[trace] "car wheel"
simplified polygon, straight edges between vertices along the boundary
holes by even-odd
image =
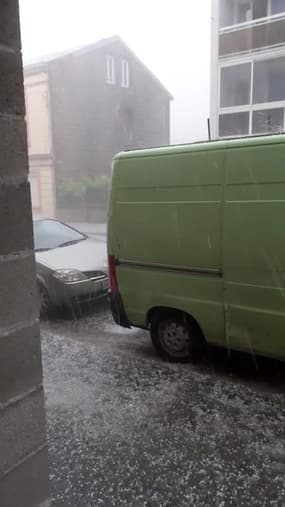
[[[185,314],[177,312],[159,312],[155,314],[151,320],[150,329],[151,338],[155,348],[159,355],[165,359],[172,362],[197,362],[202,358],[205,347],[205,343],[201,332],[197,324]]]
[[[50,306],[50,302],[48,293],[46,289],[42,283],[38,283],[38,289],[39,305],[39,309],[40,317],[45,318],[43,317],[47,317],[49,308]]]

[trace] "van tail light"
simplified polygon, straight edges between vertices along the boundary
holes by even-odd
[[[116,293],[118,288],[116,272],[116,261],[114,256],[110,255],[108,257],[109,277],[109,284],[111,292],[112,293]]]

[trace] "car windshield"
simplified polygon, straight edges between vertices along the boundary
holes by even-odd
[[[86,239],[86,236],[74,229],[60,222],[53,220],[42,220],[38,221],[35,221],[33,225],[34,233],[35,252],[48,250],[66,246],[80,242]]]

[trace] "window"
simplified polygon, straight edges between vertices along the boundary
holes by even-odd
[[[251,2],[249,1],[245,1],[247,2],[238,2],[237,5],[237,9],[236,22],[238,23],[242,23],[247,22],[251,20]]]
[[[281,58],[278,58],[255,63],[254,68],[253,95],[253,104],[272,102],[285,100],[285,57]]]
[[[220,7],[220,26],[223,27],[249,22],[253,20],[264,18],[271,14],[273,15],[281,12],[285,12],[285,0],[231,0],[233,1],[225,0],[221,0]]]
[[[251,71],[251,63],[247,64],[244,64],[227,67],[222,68],[221,73],[221,96],[220,100],[221,104],[221,107],[230,107],[249,104],[250,100],[250,93]]]
[[[109,84],[115,84],[115,64],[114,57],[109,55],[106,58],[106,73],[107,71],[106,82]]]
[[[126,60],[121,60],[121,72],[122,77],[121,86],[127,88],[129,87],[129,62]]]
[[[220,0],[220,27],[224,27],[233,25],[234,23],[234,3],[227,0]]]
[[[32,207],[35,209],[39,209],[41,204],[40,199],[40,189],[39,180],[37,176],[35,175],[30,175],[29,178],[31,195]]]
[[[273,15],[278,14],[284,12],[285,12],[285,0],[271,0],[271,14]]]
[[[252,122],[252,134],[260,134],[274,132],[282,132],[284,129],[284,109],[281,108],[277,109],[272,109],[256,111],[253,111]]]
[[[239,112],[241,113],[222,114],[219,118],[219,136],[222,137],[241,136],[249,134],[249,112]]]
[[[268,16],[268,0],[253,0],[252,13],[252,17],[254,20],[257,19],[263,18]]]
[[[251,62],[234,66],[226,67],[221,68],[221,88],[219,126],[219,137],[228,137],[242,135],[271,133],[278,132],[284,132],[285,112],[285,57]],[[252,82],[252,93],[251,90],[251,80]],[[272,106],[276,103],[275,107]]]

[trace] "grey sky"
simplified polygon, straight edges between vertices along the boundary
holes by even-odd
[[[67,0],[20,0],[22,40],[24,61],[30,61],[43,55],[94,42],[100,38],[119,34],[133,50],[167,87],[175,98],[172,108],[172,142],[186,142],[206,138],[207,134],[206,120],[209,115],[210,47],[210,0],[146,0],[142,1],[136,0]]]

